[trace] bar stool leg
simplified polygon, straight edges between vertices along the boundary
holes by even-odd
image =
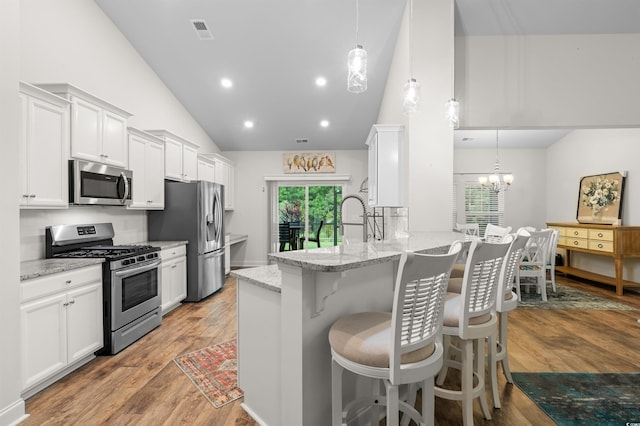
[[[343,367],[334,360],[332,360],[332,426],[342,426],[342,383]]]

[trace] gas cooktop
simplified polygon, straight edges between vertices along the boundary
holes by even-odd
[[[60,258],[104,258],[108,260],[116,260],[133,256],[156,252],[161,250],[160,248],[147,245],[115,246],[99,245],[97,246],[91,246],[59,253],[53,255],[53,257]]]

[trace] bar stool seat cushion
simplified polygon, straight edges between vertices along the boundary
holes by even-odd
[[[331,328],[329,334],[330,345],[337,354],[359,364],[376,367],[389,368],[389,359],[391,339],[391,313],[383,312],[365,312],[351,315],[339,319]],[[431,343],[423,348],[402,355],[400,361],[404,364],[418,362],[429,357],[435,351],[435,344]]]
[[[460,315],[461,310],[460,305],[463,301],[463,299],[459,293],[455,293],[447,292],[445,299],[446,301],[444,309],[443,325],[446,327],[459,327]],[[476,316],[471,316],[469,319],[469,325],[477,325],[485,323],[491,320],[491,313],[487,313]]]

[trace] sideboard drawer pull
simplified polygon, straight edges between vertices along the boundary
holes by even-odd
[[[601,238],[605,235],[604,234],[600,232],[601,233],[596,234],[599,235],[597,236]]]
[[[573,244],[574,242],[574,245],[579,245],[579,242],[574,240]]]
[[[598,246],[598,248],[603,248],[603,244],[601,243],[599,243]]]
[[[579,232],[578,231],[574,231],[574,235],[577,235],[575,236],[579,235]]]

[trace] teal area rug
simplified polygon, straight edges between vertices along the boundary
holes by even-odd
[[[522,308],[547,309],[572,309],[595,310],[635,310],[631,306],[606,299],[557,283],[557,291],[553,293],[550,284],[547,289],[547,302],[543,302],[540,295],[536,293],[535,287],[531,286],[529,294],[526,291],[526,286],[521,287],[521,293],[522,301],[519,302],[518,309]]]
[[[640,373],[512,373],[515,384],[560,426],[571,426],[578,425],[619,426],[640,424]]]

